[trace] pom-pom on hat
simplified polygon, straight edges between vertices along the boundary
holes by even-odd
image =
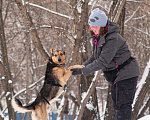
[[[107,17],[104,11],[102,11],[98,8],[97,8],[92,11],[90,16],[89,17],[88,24],[94,26],[96,26],[105,27],[107,23],[108,18]]]

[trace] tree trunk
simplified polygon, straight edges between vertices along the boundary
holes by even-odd
[[[113,120],[114,119],[114,115],[113,102],[111,96],[111,87],[110,84],[108,90],[107,103],[105,113],[104,120]]]
[[[118,23],[120,26],[120,34],[123,38],[124,36],[124,29],[125,15],[125,5],[124,5],[121,13],[119,18]]]
[[[73,65],[76,64],[82,64],[89,56],[90,58],[91,52],[91,46],[89,41],[87,41],[86,31],[87,33],[88,29],[88,26],[87,28],[88,22],[88,4],[89,0],[85,0],[84,3],[82,0],[82,6],[81,11],[82,9],[81,13],[78,13],[78,11],[76,7],[75,7],[74,12],[74,13],[75,31],[77,35],[75,42],[73,55],[71,64]],[[94,88],[94,94],[92,94],[92,99],[89,100],[89,102],[93,103],[93,108],[94,106],[95,110],[96,111],[92,110],[91,111],[85,107],[82,112],[83,112],[80,118],[84,120],[91,120],[95,117],[96,119],[96,115],[99,120],[99,114],[97,98],[96,90]],[[78,92],[77,100],[79,103],[80,104],[82,98],[81,97],[82,93],[87,92],[88,89],[91,83],[92,78],[93,80],[93,75],[91,75],[87,77],[84,76],[84,77],[77,76],[77,80]],[[81,54],[79,51],[83,52],[82,51],[82,44],[80,43],[84,43],[84,45],[86,49],[86,53],[83,53]],[[77,2],[72,0],[71,3],[72,7],[73,6],[76,6]],[[84,58],[82,55],[83,54],[84,54]]]
[[[122,2],[119,0],[113,0],[113,4],[110,11],[109,16],[111,17],[110,19],[114,22],[119,24],[120,28],[120,33],[123,37],[124,35],[124,29],[125,13],[125,1],[127,0],[123,0]],[[114,113],[113,104],[111,96],[110,86],[109,85],[108,93],[107,102],[105,114],[105,120],[112,120],[114,118],[114,114],[112,113]]]
[[[116,24],[120,18],[121,13],[123,12],[123,8],[125,7],[126,0],[118,0],[117,4],[118,3],[119,4],[115,7],[117,8],[115,12],[114,10],[115,15],[114,13],[114,19],[113,20]],[[125,15],[124,13],[123,15]]]
[[[85,110],[84,108],[83,110],[84,110],[82,118],[84,120],[92,120],[97,119],[95,120],[100,120],[100,117],[98,105],[97,94],[95,86],[93,84],[94,89],[93,87],[93,91],[91,95],[91,98],[88,99],[88,101],[89,102],[85,103],[86,104],[81,106],[84,107],[85,106]],[[86,77],[84,76],[81,77],[80,88],[81,86],[80,90],[81,88],[81,94],[88,91],[89,87],[91,84],[94,77],[94,74],[91,74]],[[87,103],[91,103],[92,104],[94,109],[89,110],[86,106],[84,105],[88,104]],[[91,56],[88,56],[88,52],[83,53],[85,54],[83,58],[82,56],[82,61],[85,61],[85,56],[89,57]],[[88,48],[89,47],[86,47],[86,48],[90,49],[91,47]],[[85,45],[87,46],[89,44]],[[99,75],[100,74],[96,75],[99,76]],[[98,79],[98,78],[99,77],[95,78]],[[88,40],[87,42],[89,42]]]
[[[13,92],[12,83],[12,79],[9,66],[7,53],[6,38],[5,40],[4,26],[2,12],[2,0],[0,0],[0,43],[1,47],[2,55],[3,66],[4,74],[2,82],[4,87],[4,90],[6,94],[6,101],[8,110],[9,120],[15,120],[16,118],[15,119],[15,114],[11,105],[11,101]]]
[[[30,72],[30,68],[31,64],[30,66],[31,60],[30,62],[31,58],[30,60],[31,55],[29,54],[31,53],[30,49],[31,51],[30,46],[31,48],[30,43],[30,39],[29,34],[30,33],[26,32],[26,54],[27,60],[26,58],[27,63],[26,68],[27,69],[26,74],[26,101],[25,101],[28,105],[31,96],[29,96],[30,91],[29,93],[29,87],[28,87],[30,83],[29,84],[30,78],[29,80]],[[31,113],[27,113],[27,120],[30,120],[31,119],[30,114]],[[26,30],[27,32],[27,29]]]

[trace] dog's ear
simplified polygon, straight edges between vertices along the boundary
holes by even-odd
[[[51,54],[52,54],[54,50],[52,49],[50,49]]]
[[[55,55],[54,54],[53,51],[55,50],[51,49],[50,48],[51,54],[50,53],[51,57]]]
[[[65,51],[63,51],[64,56],[65,55]]]
[[[50,49],[52,57],[53,55],[54,57],[54,53],[52,52],[56,51],[54,49]]]

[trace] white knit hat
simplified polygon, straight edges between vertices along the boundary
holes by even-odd
[[[105,27],[107,23],[108,18],[107,17],[104,11],[102,11],[98,8],[97,8],[92,11],[90,16],[89,17],[88,24],[94,26],[96,26]]]

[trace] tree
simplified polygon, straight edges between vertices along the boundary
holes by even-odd
[[[74,49],[73,51],[74,55],[72,58],[72,64],[81,64],[89,57],[90,57],[91,50],[91,46],[89,46],[89,41],[87,41],[87,36],[86,32],[88,31],[88,25],[87,23],[89,14],[89,5],[88,7],[89,0],[84,0],[86,1],[80,1],[81,4],[80,8],[75,7],[74,11],[74,15],[75,21],[74,19],[75,25],[75,29],[76,33],[75,33],[77,36],[75,40]],[[83,76],[79,77],[77,77],[78,83],[77,81],[78,95],[77,99],[80,104],[82,104],[81,111],[83,112],[76,118],[79,119],[84,119],[88,120],[93,119],[100,119],[99,114],[97,98],[96,89],[94,88],[95,86],[94,84],[91,89],[92,89],[94,94],[92,94],[91,99],[89,99],[90,95],[88,93],[89,97],[87,97],[86,102],[82,103],[81,102],[83,98],[81,98],[81,96],[84,92],[85,94],[89,88],[89,87],[92,82],[91,82],[94,76],[93,75],[89,75],[88,77]],[[85,106],[87,103],[87,99],[90,104],[93,105],[93,109],[90,110],[86,107]],[[74,8],[79,1],[71,1],[71,4]],[[83,52],[84,47],[85,47],[85,51],[87,52]],[[79,51],[81,51],[82,54],[81,55]],[[79,11],[81,8],[81,12]],[[81,44],[84,43],[83,45]]]
[[[119,0],[113,0],[113,4],[110,9],[111,9],[110,12],[109,17],[110,15],[110,19],[116,23],[119,23],[120,29],[121,30],[120,33],[123,37],[124,35],[124,28],[125,12],[125,2],[126,0],[121,1]],[[108,89],[107,103],[105,115],[105,120],[110,120],[114,118],[114,114],[112,113],[114,113],[113,104],[111,97],[111,90],[110,85]]]
[[[2,83],[4,87],[4,89],[6,96],[7,107],[8,107],[9,120],[14,119],[15,119],[15,115],[12,107],[11,106],[11,101],[13,93],[12,80],[11,74],[8,61],[7,49],[5,35],[4,29],[4,25],[2,11],[2,5],[3,1],[1,0],[0,1],[0,41],[1,45],[2,59],[2,67],[4,72],[4,76],[2,78]]]

